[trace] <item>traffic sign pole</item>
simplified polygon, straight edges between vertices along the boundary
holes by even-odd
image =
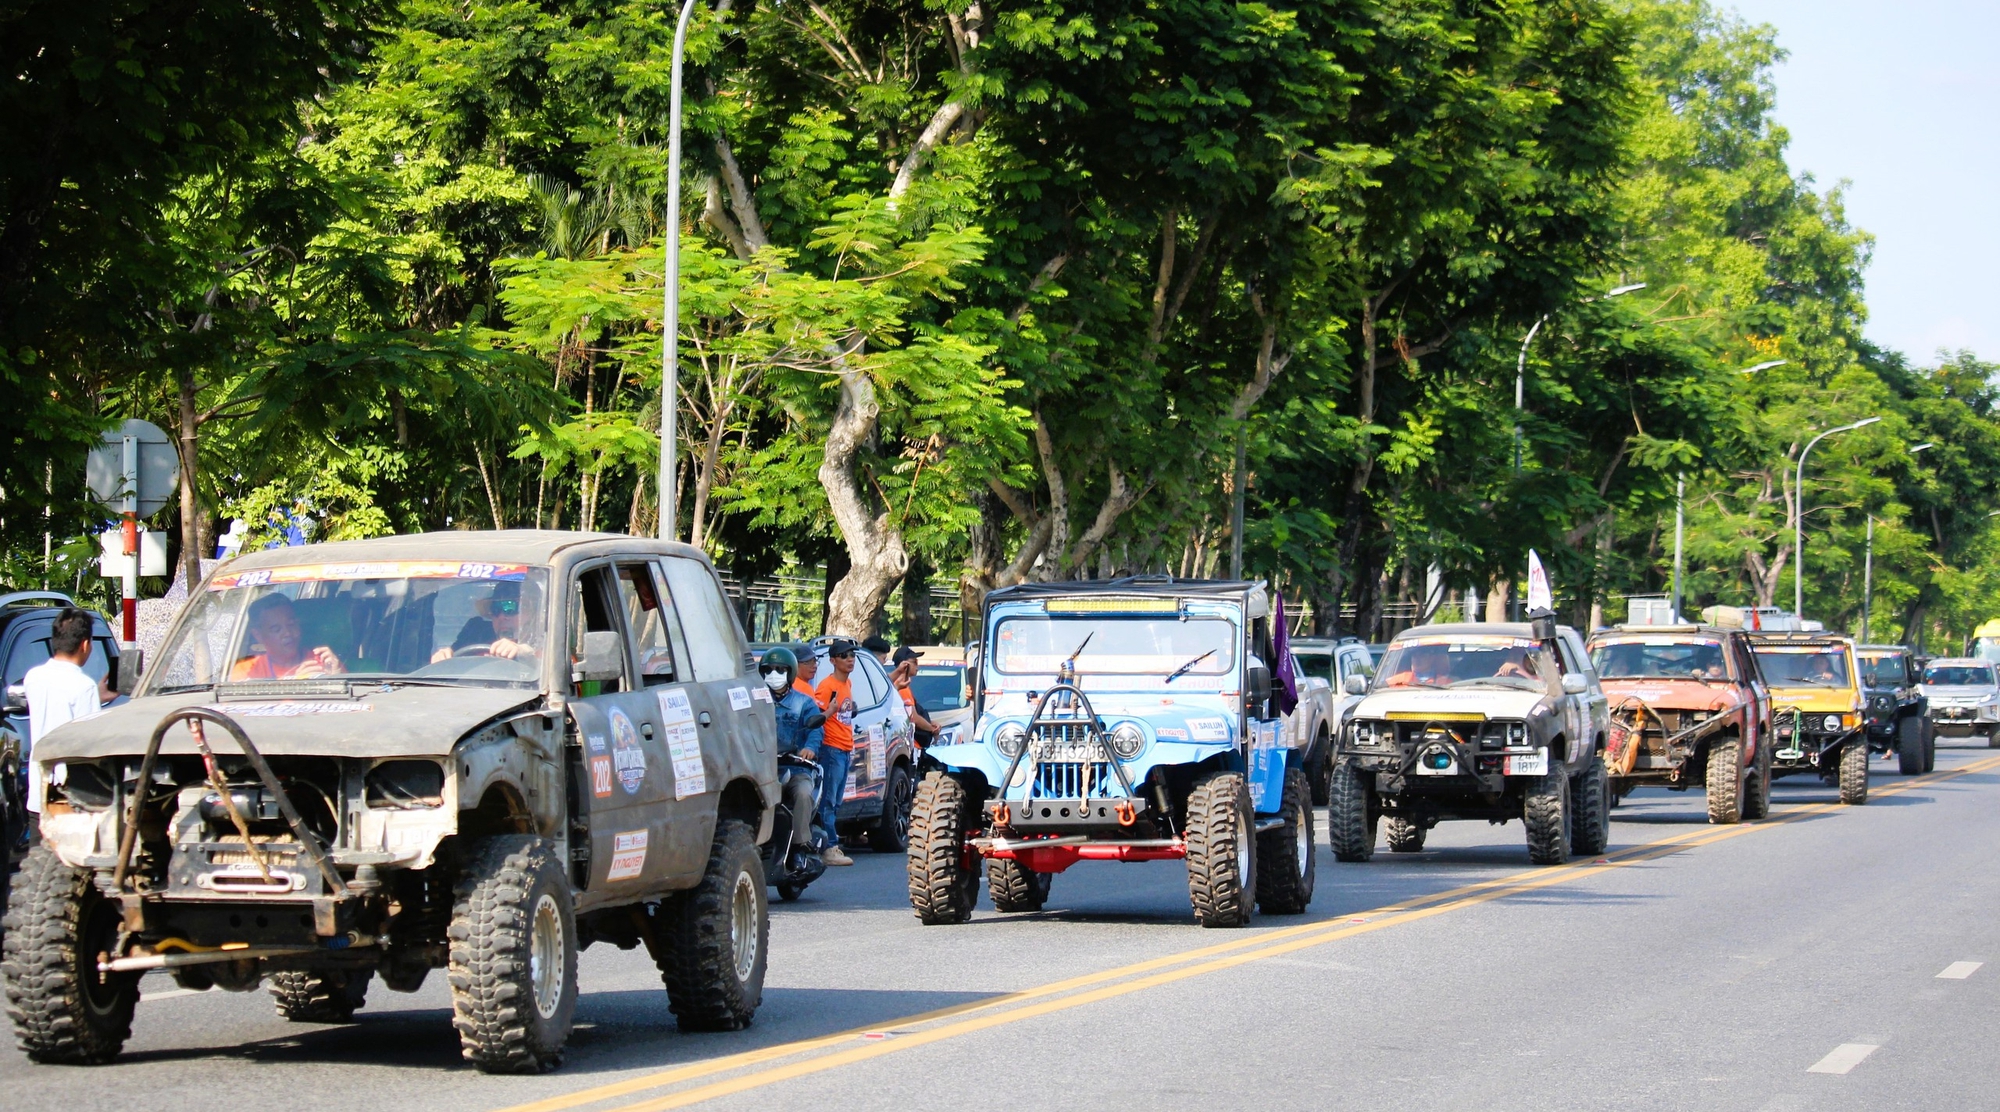
[[[130,559],[129,567],[123,578],[122,614],[123,618],[123,642],[129,646],[137,641],[137,605],[141,564],[137,514],[139,506],[139,438],[129,434],[122,437],[123,475],[127,490],[122,523],[124,552]]]

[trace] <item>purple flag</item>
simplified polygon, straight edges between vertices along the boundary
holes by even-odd
[[[1272,672],[1279,682],[1278,702],[1281,713],[1290,714],[1298,704],[1297,680],[1297,667],[1289,648],[1289,637],[1282,596],[1274,590],[1272,618],[1274,651],[1276,658]]]

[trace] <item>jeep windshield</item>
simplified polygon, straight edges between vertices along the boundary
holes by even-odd
[[[1052,676],[1059,672],[1064,661],[1076,654],[1075,670],[1087,688],[1093,676],[1158,676],[1149,686],[1170,682],[1180,686],[1213,688],[1220,678],[1232,675],[1236,668],[1238,634],[1235,624],[1223,618],[1012,616],[1001,620],[994,635],[994,670],[1007,676]]]
[[[1925,670],[1923,683],[1932,686],[1962,686],[1993,687],[1996,683],[1994,670],[1988,665],[1932,665]]]
[[[1841,688],[1852,684],[1848,649],[1843,644],[1822,644],[1818,645],[1758,645],[1753,650],[1765,679],[1772,687],[1812,687]]]
[[[192,603],[174,638],[162,648],[150,694],[213,688],[217,684],[347,680],[531,687],[539,685],[546,632],[546,568],[448,561],[392,561],[360,564],[315,564],[229,573],[215,577]]]
[[[1907,674],[1904,654],[1899,652],[1861,651],[1858,663],[1864,687],[1895,687],[1904,682]]]
[[[1376,689],[1405,688],[1453,688],[1487,686],[1539,691],[1547,689],[1545,677],[1555,671],[1544,647],[1533,640],[1502,635],[1436,635],[1403,639],[1393,643],[1377,673]]]
[[[1715,639],[1673,639],[1658,637],[1598,643],[1591,651],[1592,664],[1602,679],[1676,679],[1723,680],[1726,674],[1721,640]]]

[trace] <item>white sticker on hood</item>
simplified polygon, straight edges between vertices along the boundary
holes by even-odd
[[[235,717],[295,717],[309,715],[357,713],[374,711],[374,706],[364,702],[294,702],[239,703],[215,705],[204,708]]]
[[[1226,721],[1221,718],[1191,718],[1186,721],[1194,741],[1223,741],[1228,739],[1229,733]]]

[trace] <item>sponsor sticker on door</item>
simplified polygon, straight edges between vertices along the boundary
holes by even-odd
[[[614,840],[614,848],[606,878],[609,881],[632,879],[642,875],[648,846],[649,834],[647,830],[616,833]]]
[[[597,798],[608,798],[613,792],[613,770],[611,758],[607,756],[595,756],[590,758],[591,779],[593,796]]]
[[[633,723],[622,709],[613,706],[607,713],[612,735],[612,760],[620,785],[627,794],[637,794],[644,782],[646,771],[646,756]]]
[[[686,690],[674,688],[660,690],[657,695],[665,737],[674,773],[676,799],[683,799],[706,792],[705,770],[694,712]]]
[[[1187,725],[1194,741],[1226,741],[1229,735],[1226,721],[1220,717],[1188,718]]]
[[[748,689],[744,687],[733,687],[728,689],[728,693],[732,709],[739,712],[750,709],[752,703],[752,699]]]
[[[879,722],[870,726],[868,733],[868,749],[867,762],[870,781],[878,781],[886,778],[887,736],[887,725]]]

